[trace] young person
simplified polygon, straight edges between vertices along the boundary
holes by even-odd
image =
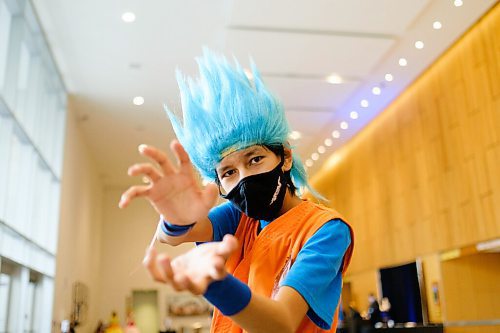
[[[133,176],[142,175],[151,179],[149,184],[130,187],[122,196],[119,207],[126,207],[133,198],[145,197],[161,216],[157,232],[160,241],[174,246],[186,242],[197,242],[197,247],[172,260],[165,254],[157,254],[154,249],[148,250],[144,263],[152,277],[157,281],[173,286],[177,290],[187,290],[195,294],[202,294],[216,307],[211,332],[335,332],[338,306],[342,285],[342,277],[349,263],[353,247],[353,234],[345,219],[334,210],[304,199],[299,196],[305,188],[314,193],[308,183],[303,165],[287,141],[290,131],[282,105],[267,89],[253,63],[251,80],[238,63],[232,65],[224,58],[205,50],[198,62],[201,77],[196,81],[178,76],[183,113],[182,123],[173,113],[167,110],[178,140],[171,143],[171,148],[179,162],[174,166],[164,152],[152,146],[140,145],[139,152],[154,162],[137,164],[130,167],[128,173]],[[203,188],[199,187],[193,165],[210,184]],[[228,201],[213,208],[219,194]]]

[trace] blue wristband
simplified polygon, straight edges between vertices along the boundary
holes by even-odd
[[[164,233],[169,236],[175,237],[183,235],[187,233],[196,223],[191,223],[193,224],[183,226],[181,225],[175,225],[171,224],[163,219],[163,217],[161,217],[161,228]]]
[[[208,286],[207,290],[203,296],[226,316],[231,316],[236,314],[243,310],[249,303],[251,299],[251,289],[245,284],[230,274],[229,274],[222,280],[213,282]]]

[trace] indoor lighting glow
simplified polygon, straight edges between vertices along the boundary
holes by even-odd
[[[315,161],[319,159],[319,155],[318,153],[314,153],[311,155],[311,159]]]
[[[143,103],[144,105],[144,98],[141,96],[135,96],[133,100],[133,104],[137,105],[138,106],[142,105]]]
[[[436,30],[438,30],[442,28],[442,25],[440,21],[437,21],[433,22],[433,28]]]
[[[351,119],[357,119],[358,117],[358,113],[356,111],[352,111],[350,114]]]
[[[399,65],[403,67],[407,65],[407,60],[404,58],[400,58],[399,61]]]
[[[425,44],[421,41],[416,41],[415,43],[415,47],[418,49],[423,49],[424,45]]]
[[[393,81],[393,77],[392,74],[388,73],[385,75],[385,79],[388,83],[389,82]]]
[[[310,159],[307,159],[305,163],[307,167],[312,167],[312,166],[314,162]]]
[[[300,132],[298,131],[292,131],[289,136],[290,139],[293,140],[297,140],[301,138],[302,136]]]
[[[381,89],[377,86],[376,86],[372,88],[372,93],[375,95],[380,95],[381,93]]]
[[[341,129],[348,129],[348,123],[344,121],[340,124]]]
[[[321,154],[325,153],[326,149],[325,147],[321,145],[322,146],[317,147],[319,148],[317,149],[320,154]]]
[[[329,147],[332,146],[333,142],[330,138],[326,138],[328,139],[325,139],[324,144]]]
[[[328,76],[326,80],[330,83],[333,84],[338,84],[342,83],[342,79],[338,74],[334,73],[329,76]]]
[[[369,102],[367,100],[363,99],[360,103],[361,107],[366,108],[369,106]]]
[[[131,23],[135,21],[136,17],[134,13],[132,12],[126,12],[122,14],[122,20],[127,23]]]
[[[455,6],[458,7],[462,6],[463,5],[463,1],[461,0],[455,0],[454,3]]]
[[[340,137],[340,132],[338,130],[334,130],[332,133],[332,137],[336,139]]]

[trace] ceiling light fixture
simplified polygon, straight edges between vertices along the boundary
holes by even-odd
[[[136,17],[134,13],[132,12],[126,12],[122,14],[122,20],[127,23],[131,23],[135,21],[136,19]]]
[[[292,131],[289,136],[290,139],[293,140],[297,140],[301,138],[302,136],[302,134],[298,131]]]
[[[461,7],[463,5],[463,1],[461,0],[454,0],[454,3],[455,7]]]
[[[329,147],[332,146],[333,142],[330,138],[326,138],[328,139],[325,139],[324,144]]]
[[[418,49],[422,49],[424,48],[424,44],[423,42],[419,40],[420,41],[416,41],[415,43],[415,47]]]
[[[433,29],[438,30],[442,28],[442,23],[440,21],[436,21],[434,22],[433,23]]]
[[[355,111],[351,111],[350,114],[350,118],[353,119],[357,119],[358,117],[358,113]]]
[[[317,149],[320,154],[321,154],[325,153],[326,149],[325,147],[321,145],[322,146],[317,147],[319,148]]]
[[[377,86],[376,86],[372,88],[372,93],[375,95],[380,95],[381,93],[381,89]]]
[[[319,155],[318,153],[314,153],[311,155],[311,159],[314,161],[318,160],[319,159]]]
[[[333,73],[327,77],[326,80],[328,82],[332,84],[341,84],[343,81],[341,77],[337,74],[335,73]]]
[[[393,81],[393,75],[389,73],[385,74],[385,79],[388,83],[389,82]]]
[[[360,105],[361,107],[366,108],[369,106],[369,102],[365,99],[364,99],[360,101]]]
[[[334,130],[332,133],[332,137],[336,139],[340,137],[340,132],[338,130]]]
[[[344,121],[340,123],[340,124],[341,129],[345,129],[344,130],[348,129],[348,123]]]
[[[400,58],[398,62],[401,67],[403,67],[407,66],[407,60],[404,58]]]
[[[137,105],[138,106],[143,105],[144,103],[144,98],[141,96],[137,96],[133,98],[133,104]]]
[[[305,163],[307,167],[312,167],[312,166],[314,162],[310,159],[307,159]]]

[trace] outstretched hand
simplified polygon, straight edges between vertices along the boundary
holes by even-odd
[[[229,257],[237,248],[238,242],[234,236],[230,235],[226,235],[221,242],[211,242],[202,244],[175,258],[171,259],[168,255],[163,253],[157,254],[154,248],[148,249],[143,262],[152,278],[156,281],[171,285],[175,290],[180,291],[187,290],[196,295],[205,293],[209,284],[214,281],[223,279],[227,274],[225,267],[225,262]]]
[[[198,184],[189,156],[178,141],[174,139],[169,146],[177,158],[178,163],[175,167],[168,158],[166,153],[152,146],[140,145],[139,150],[140,154],[151,159],[155,163],[140,163],[132,165],[128,170],[129,176],[144,176],[148,178],[150,184],[131,186],[122,195],[118,207],[123,208],[128,206],[132,200],[138,197],[145,197],[159,214],[163,215],[166,220],[173,224],[180,225],[187,225],[197,221],[206,216],[217,200],[218,190],[216,184],[209,184],[203,190]]]

